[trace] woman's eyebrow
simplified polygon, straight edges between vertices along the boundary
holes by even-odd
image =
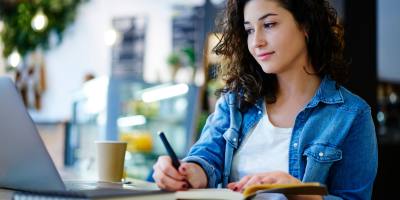
[[[277,16],[277,14],[273,13],[268,13],[258,18],[258,22],[259,21],[263,20],[269,17],[270,16]],[[250,24],[250,22],[246,21],[244,21],[245,26],[246,24]]]

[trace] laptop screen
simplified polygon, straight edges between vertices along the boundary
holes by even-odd
[[[40,137],[34,124],[27,112],[17,89],[12,80],[7,77],[0,77],[0,187],[21,190],[51,190],[60,191],[65,190],[65,186],[60,177],[51,158],[46,149],[43,142]]]

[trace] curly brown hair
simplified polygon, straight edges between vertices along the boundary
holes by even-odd
[[[260,98],[265,96],[267,103],[272,103],[276,101],[277,79],[275,74],[266,74],[250,53],[247,47],[247,34],[244,28],[244,7],[249,0],[228,0],[224,13],[219,22],[218,27],[222,33],[218,45],[213,49],[216,54],[226,58],[227,62],[222,65],[219,71],[219,75],[225,82],[225,88],[220,90],[219,93],[224,93],[233,91],[241,93],[240,98],[241,105],[246,107],[256,102]],[[291,13],[298,24],[306,30],[308,35],[307,48],[310,61],[317,75],[322,78],[327,74],[334,80],[338,86],[346,81],[348,75],[347,71],[348,65],[343,56],[344,48],[343,27],[338,23],[336,10],[325,0],[276,0],[280,5]]]

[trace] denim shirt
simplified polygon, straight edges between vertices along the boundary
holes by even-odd
[[[353,94],[343,87],[336,88],[335,82],[328,77],[324,77],[314,96],[304,109],[300,111],[296,117],[289,146],[289,174],[303,182],[318,182],[326,185],[330,194],[324,199],[371,199],[373,183],[377,172],[377,146],[375,130],[369,105],[359,97]],[[208,179],[208,187],[216,187],[220,184],[225,187],[229,180],[233,154],[239,147],[243,139],[258,122],[264,114],[262,109],[263,99],[259,100],[245,112],[241,113],[238,109],[234,93],[227,93],[218,99],[214,113],[209,116],[199,139],[190,150],[184,161],[198,163],[204,170]]]

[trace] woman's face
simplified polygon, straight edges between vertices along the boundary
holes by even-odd
[[[305,39],[306,33],[296,22],[294,18],[290,12],[279,5],[278,1],[272,0],[251,0],[244,6],[244,27],[248,35],[247,40],[248,48],[251,54],[261,66],[264,72],[267,73],[281,74],[285,72],[303,68],[307,62],[307,49]]]

